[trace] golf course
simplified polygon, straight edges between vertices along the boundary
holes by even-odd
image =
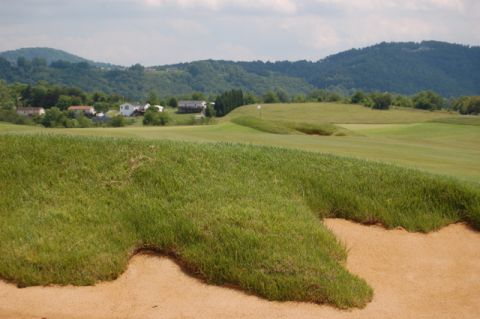
[[[288,103],[243,106],[207,125],[148,127],[137,124],[119,128],[48,128],[0,123],[0,269],[0,276],[5,282],[0,291],[17,293],[12,286],[25,287],[55,285],[54,290],[66,285],[104,287],[110,281],[143,280],[129,268],[136,264],[141,269],[161,269],[178,279],[186,273],[200,295],[205,283],[236,290],[217,292],[246,303],[244,293],[263,298],[251,301],[256,303],[287,302],[258,305],[259,316],[296,317],[290,306],[306,307],[298,317],[315,317],[319,308],[335,317],[350,317],[341,309],[370,310],[384,297],[377,297],[377,276],[383,269],[374,259],[384,255],[384,266],[400,267],[396,281],[408,288],[411,282],[401,275],[401,263],[408,265],[420,257],[428,259],[433,247],[450,247],[468,258],[459,287],[470,279],[474,288],[478,282],[478,251],[480,223],[480,118],[446,111],[426,111],[407,108],[376,110],[359,105],[332,103]],[[431,268],[452,254],[447,251],[432,257]],[[435,317],[438,312],[417,312],[413,311],[402,315]],[[368,265],[361,269],[363,257],[370,258]],[[152,253],[166,257],[160,262],[152,257]],[[470,315],[473,308],[469,303],[465,315]],[[362,276],[366,268],[377,270]],[[390,313],[375,312],[379,318]],[[236,313],[238,317],[256,312]],[[430,268],[421,268],[427,277]],[[358,263],[350,262],[350,252]],[[466,237],[470,242],[461,250]],[[431,286],[422,293],[429,295]],[[100,319],[113,314],[100,314]]]

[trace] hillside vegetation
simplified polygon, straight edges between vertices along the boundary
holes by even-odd
[[[207,60],[145,68],[139,64],[128,68],[122,68],[85,61],[78,63],[78,58],[61,51],[49,49],[23,49],[0,54],[0,78],[12,82],[17,81],[31,84],[43,80],[56,84],[73,86],[90,91],[98,90],[108,93],[118,93],[130,99],[143,99],[151,90],[162,96],[189,94],[194,91],[217,94],[232,89],[240,89],[260,96],[270,90],[280,90],[291,95],[305,94],[316,88],[335,89],[345,91],[363,90],[370,91],[386,91],[404,94],[413,94],[423,90],[433,90],[446,97],[465,95],[480,95],[480,47],[472,47],[433,41],[425,41],[420,43],[407,42],[395,43],[383,43],[361,49],[354,49],[333,55],[319,61],[241,62]],[[46,59],[48,66],[38,62],[16,66],[16,58],[22,56],[29,58],[39,57]],[[65,61],[51,64],[56,59]]]
[[[272,300],[292,300],[331,304],[341,307],[363,307],[372,297],[372,290],[365,281],[345,270],[346,250],[320,220],[325,217],[343,217],[363,223],[381,223],[389,228],[402,226],[410,231],[428,232],[458,221],[463,221],[480,230],[480,190],[472,186],[412,170],[358,160],[280,149],[237,145],[147,141],[124,139],[23,135],[0,135],[0,256],[0,276],[23,286],[55,283],[82,285],[115,278],[125,269],[129,257],[139,249],[154,249],[173,256],[190,272],[214,284],[229,284]]]

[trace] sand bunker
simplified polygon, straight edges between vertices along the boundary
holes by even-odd
[[[19,289],[13,285],[0,282],[0,318],[49,318],[242,318],[433,318],[478,318],[480,299],[480,233],[475,232],[460,224],[449,226],[437,232],[426,235],[397,230],[387,231],[377,226],[364,226],[343,220],[330,220],[324,221],[346,244],[349,249],[348,269],[366,279],[375,290],[374,300],[364,309],[343,311],[327,306],[289,302],[285,303],[271,302],[230,289],[207,285],[184,274],[174,262],[166,258],[144,254],[135,256],[126,271],[117,281],[101,283],[93,287],[35,287]]]

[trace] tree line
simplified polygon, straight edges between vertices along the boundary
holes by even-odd
[[[465,114],[476,115],[480,114],[480,96],[465,96],[457,98],[446,99],[432,91],[422,91],[412,96],[382,92],[373,92],[355,91],[352,95],[345,94],[340,91],[331,91],[320,89],[316,89],[305,95],[298,95],[290,96],[285,92],[281,90],[274,90],[266,92],[263,96],[254,96],[250,94],[245,94],[240,90],[232,90],[219,95],[215,101],[215,110],[217,116],[223,116],[239,106],[257,103],[296,103],[319,102],[333,102],[359,104],[373,109],[386,110],[392,107],[400,107],[413,108],[431,111],[445,109],[459,112],[461,114]]]
[[[186,99],[210,101],[204,115],[208,118],[225,116],[236,108],[245,105],[261,103],[295,103],[318,102],[333,102],[359,104],[375,109],[384,110],[394,107],[403,107],[430,110],[449,109],[463,114],[480,115],[480,96],[464,96],[457,98],[446,99],[432,91],[422,91],[412,96],[396,94],[385,92],[371,92],[357,91],[352,94],[346,94],[341,91],[332,91],[320,89],[315,89],[306,94],[291,95],[280,89],[269,90],[262,95],[258,95],[238,89],[232,89],[217,95],[206,95],[200,92],[195,92],[191,94],[161,98],[152,90],[144,100],[147,104],[177,107],[179,99]],[[107,121],[94,122],[83,114],[67,111],[68,107],[74,105],[91,105],[99,112],[106,112],[110,110],[118,110],[119,105],[125,101],[124,97],[115,93],[107,93],[99,91],[87,92],[75,87],[54,85],[41,81],[35,85],[18,83],[8,84],[0,79],[0,121],[4,121],[22,124],[41,124],[46,127],[79,127],[102,126],[123,126],[130,123],[127,119],[115,116]],[[47,114],[40,118],[27,118],[16,114],[14,108],[27,106],[36,107],[43,107],[47,110]],[[144,125],[165,125],[172,121],[167,114],[155,114],[153,108],[144,119]]]

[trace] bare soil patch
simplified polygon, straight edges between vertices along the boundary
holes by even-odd
[[[344,311],[332,307],[301,303],[285,302],[271,302],[230,289],[208,285],[188,276],[171,259],[145,254],[133,257],[127,270],[117,281],[100,283],[91,287],[33,287],[20,289],[11,284],[0,282],[0,318],[38,318],[206,318],[404,318],[478,318],[478,304],[480,300],[480,234],[461,224],[450,225],[439,231],[428,234],[410,233],[403,230],[386,230],[378,226],[364,226],[340,219],[329,219],[324,222],[349,247],[348,269],[366,279],[375,290],[374,300],[363,309]]]

